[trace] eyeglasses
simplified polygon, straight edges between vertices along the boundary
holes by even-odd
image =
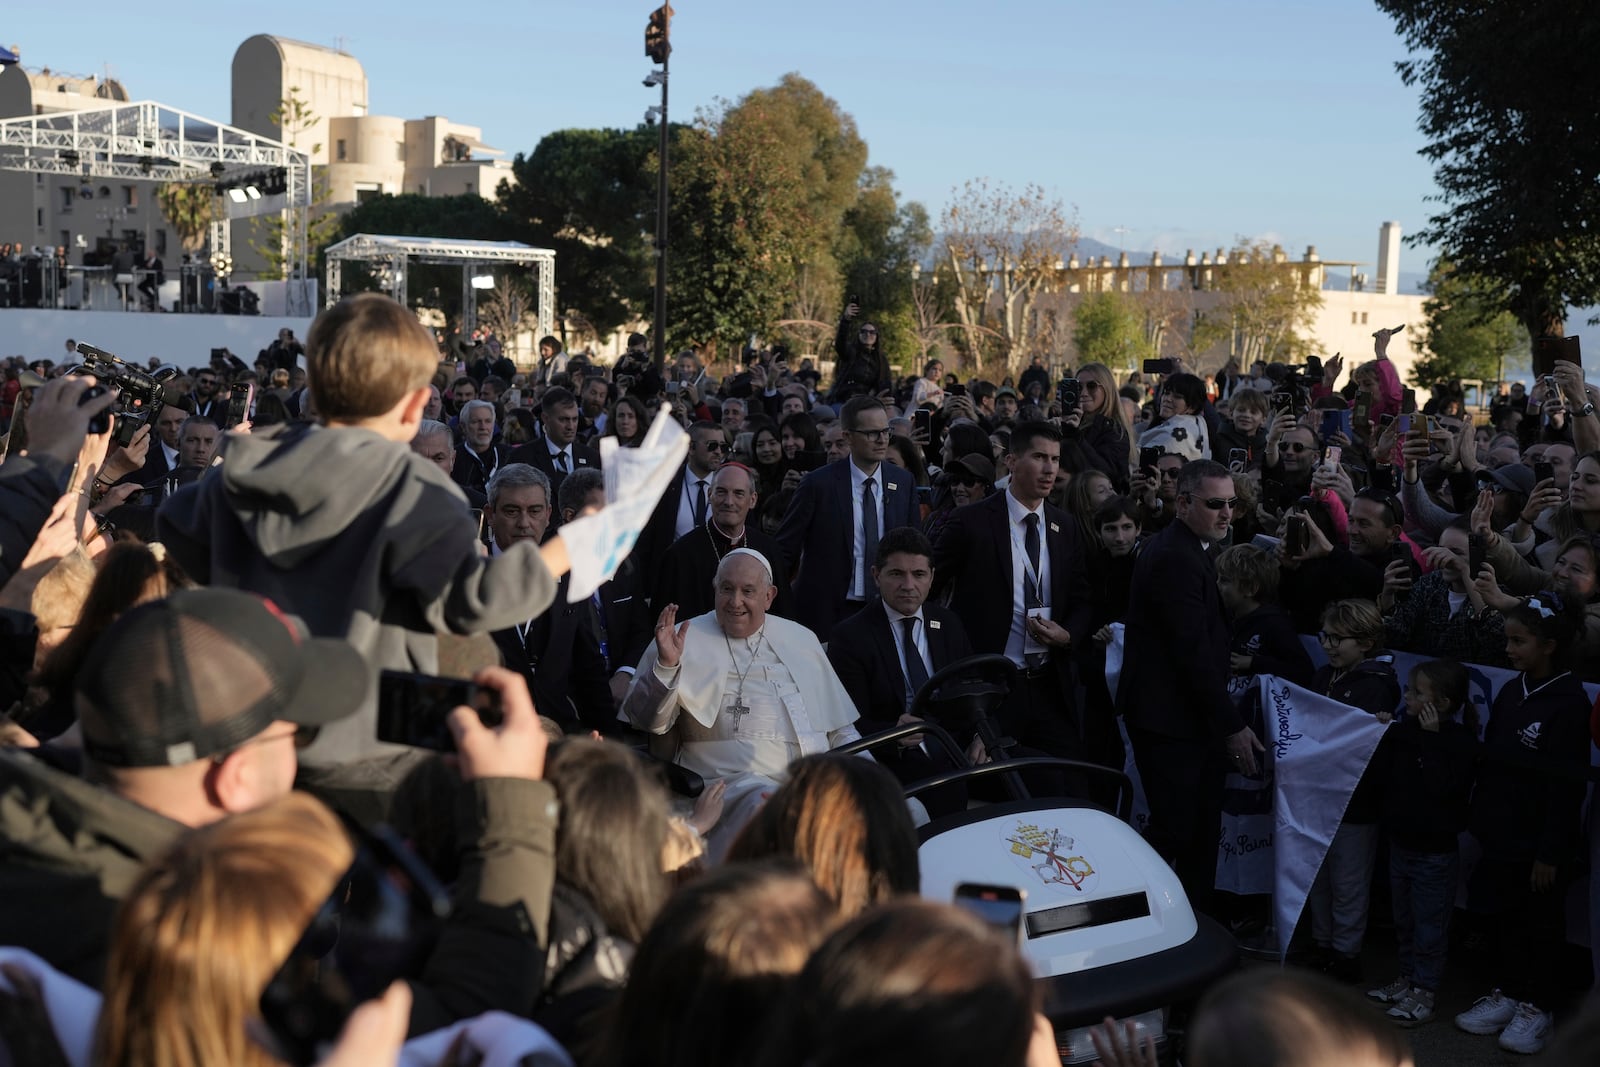
[[[702,446],[706,451],[719,452],[726,450],[726,444],[722,441],[714,439],[702,442]]]
[[[882,429],[858,430],[848,430],[849,433],[875,440],[887,440],[890,435],[890,431],[887,427]]]
[[[1083,392],[1091,390],[1098,391],[1102,388],[1099,383],[1091,379],[1080,381],[1080,388]]]
[[[1163,481],[1172,480],[1176,479],[1182,467],[1168,467],[1170,468],[1159,469],[1158,473]]]
[[[1280,453],[1286,452],[1303,453],[1310,450],[1312,446],[1298,442],[1280,441],[1278,447]]]
[[[1231,498],[1209,498],[1199,501],[1201,505],[1210,510],[1219,512],[1225,509],[1235,509],[1239,500],[1236,496]]]
[[[1336,645],[1344,641],[1354,639],[1354,635],[1329,632],[1330,631],[1320,631],[1317,635],[1319,642],[1324,645]]]

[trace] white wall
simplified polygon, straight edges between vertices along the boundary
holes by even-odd
[[[290,327],[302,341],[307,337],[311,319],[258,316],[134,313],[24,309],[0,309],[0,356],[20,355],[61,361],[65,354],[65,341],[70,338],[100,347],[131,362],[144,363],[153,356],[184,368],[206,364],[211,349],[225,347],[252,366],[258,353],[274,340],[280,328]]]

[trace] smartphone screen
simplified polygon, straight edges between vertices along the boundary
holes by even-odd
[[[1469,580],[1475,580],[1486,563],[1487,547],[1484,537],[1480,534],[1469,534],[1468,540],[1469,546]]]
[[[1159,460],[1163,454],[1163,450],[1159,447],[1140,447],[1139,466],[1140,470],[1157,471]]]
[[[1324,466],[1331,468],[1335,468],[1340,465],[1342,458],[1342,446],[1333,445],[1324,448],[1323,459]]]
[[[267,1032],[262,1042],[274,1056],[296,1066],[313,1064],[336,1039],[354,1007],[382,995],[394,980],[419,975],[436,940],[439,925],[451,910],[447,892],[391,829],[380,824],[362,836],[353,864],[306,927],[298,943],[261,994],[260,1007]]]
[[[1291,515],[1286,521],[1285,550],[1292,558],[1304,553],[1309,546],[1309,537],[1307,525],[1308,520],[1305,516]]]
[[[1021,944],[1026,895],[1024,890],[1014,887],[961,882],[954,888],[953,903],[973,913],[987,924]]]
[[[931,434],[931,422],[932,412],[926,409],[919,409],[913,412],[912,418],[914,431],[920,434]]]
[[[255,394],[255,385],[250,382],[231,386],[227,420],[227,428],[232,428],[249,419],[253,406]]]
[[[386,670],[380,673],[378,699],[377,740],[443,752],[454,752],[454,741],[447,724],[448,715],[455,707],[464,705],[476,709],[485,727],[496,728],[504,721],[496,692],[482,689],[466,680]]]
[[[1549,463],[1544,461],[1538,461],[1533,464],[1534,477],[1536,484],[1545,481],[1553,481],[1555,477],[1554,467]]]

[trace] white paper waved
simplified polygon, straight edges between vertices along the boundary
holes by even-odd
[[[601,438],[601,464],[605,479],[606,505],[600,512],[564,524],[559,532],[568,552],[571,574],[567,601],[577,603],[589,598],[604,582],[611,578],[633,547],[659,501],[684,462],[690,442],[686,433],[663,405],[638,449],[621,447],[614,436]]]

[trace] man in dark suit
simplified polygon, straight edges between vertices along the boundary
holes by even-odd
[[[1026,746],[1058,757],[1083,758],[1089,755],[1075,698],[1072,652],[1091,637],[1092,602],[1077,524],[1067,513],[1045,503],[1059,473],[1061,437],[1051,423],[1028,422],[1014,427],[1007,462],[1011,477],[1007,490],[956,510],[941,531],[935,550],[935,594],[951,589],[950,607],[963,619],[977,652],[1007,655],[1020,671],[1019,683],[1000,710],[1001,727],[1008,736]]]
[[[142,277],[137,286],[142,296],[141,304],[144,309],[152,311],[159,310],[159,289],[165,282],[164,265],[154,251],[150,251],[140,264],[139,270]]]
[[[917,692],[938,671],[973,654],[965,629],[956,613],[926,602],[933,582],[933,548],[925,536],[913,526],[890,531],[880,542],[872,574],[878,595],[860,611],[837,624],[826,653],[861,716],[856,725],[864,736],[913,720],[908,711]],[[947,753],[933,744],[902,740],[894,746],[876,749],[873,756],[907,784],[953,768]],[[965,804],[965,790],[956,790],[952,796],[922,798],[934,815],[958,809]]]
[[[144,487],[161,481],[179,467],[179,448],[182,428],[188,413],[182,408],[174,404],[164,404],[156,416],[143,468],[139,471],[123,477],[122,481],[135,481]]]
[[[841,420],[849,442],[849,456],[807,474],[797,487],[776,537],[791,567],[797,601],[796,620],[811,629],[825,644],[838,621],[860,609],[875,593],[870,572],[882,537],[893,529],[918,523],[914,478],[908,471],[886,462],[889,432],[887,411],[874,397],[856,397],[844,405]]]
[[[569,733],[591,730],[613,731],[616,727],[616,707],[609,684],[605,661],[591,617],[591,602],[567,603],[568,574],[563,576],[550,609],[514,627],[491,634],[508,668],[525,676],[540,714],[554,719]],[[541,542],[550,527],[549,482],[544,473],[523,464],[509,464],[501,468],[488,485],[489,521],[494,555],[505,551],[518,541]]]
[[[542,433],[532,441],[513,450],[510,456],[510,462],[528,464],[545,473],[551,482],[553,494],[559,495],[562,480],[574,470],[601,467],[598,453],[576,441],[580,418],[578,401],[570,391],[557,387],[547,390],[543,396],[541,414]],[[559,526],[559,517],[554,517],[552,529]]]
[[[474,400],[464,405],[459,419],[462,429],[462,441],[455,451],[451,472],[452,480],[461,486],[483,491],[500,466],[509,461],[510,447],[494,440],[496,432],[496,417],[494,405],[486,401]]]
[[[1228,769],[1254,775],[1261,743],[1243,722],[1228,689],[1230,627],[1217,585],[1213,558],[1219,543],[1227,537],[1236,503],[1233,480],[1227,468],[1213,461],[1192,461],[1182,468],[1177,481],[1176,520],[1145,545],[1134,571],[1126,622],[1126,645],[1118,698],[1150,809],[1149,841],[1173,864],[1194,908],[1208,911],[1213,896],[1223,785]]]
[[[633,553],[646,573],[654,574],[670,547],[680,538],[706,522],[710,514],[712,479],[727,455],[727,439],[720,426],[709,422],[697,422],[689,428],[690,445],[684,466],[668,485],[640,537]],[[664,605],[652,603],[657,612]]]
[[[619,706],[631,684],[635,668],[653,637],[652,630],[656,618],[646,599],[641,569],[631,554],[591,598],[591,631],[604,659],[614,701]],[[604,474],[599,470],[581,469],[564,480],[558,502],[562,522],[571,522],[586,507],[602,508],[605,504]]]

